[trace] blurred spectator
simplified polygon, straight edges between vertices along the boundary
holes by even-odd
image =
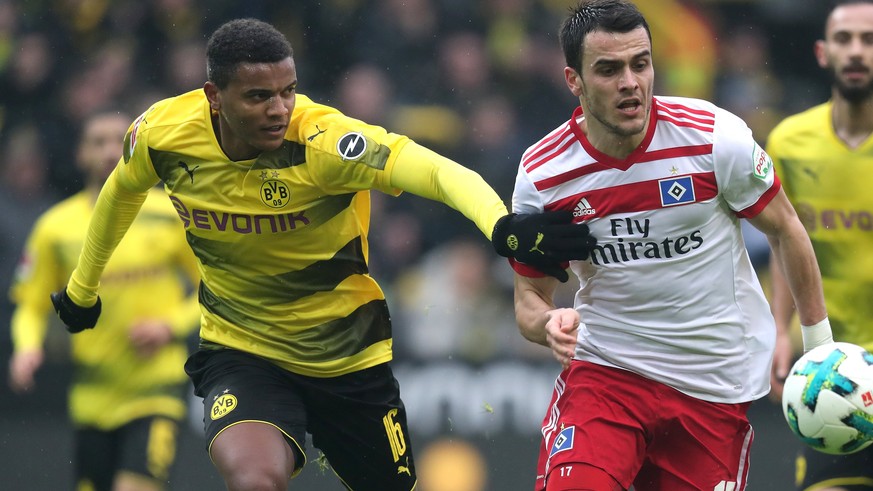
[[[656,54],[653,61],[657,68],[656,93],[660,94],[710,99],[712,94],[717,61],[716,42],[716,34],[710,23],[691,2],[676,0],[660,0],[656,2],[636,2],[640,10],[649,22]]]
[[[526,141],[531,140],[521,133],[520,117],[514,105],[506,97],[494,94],[477,99],[472,106],[458,154],[458,159],[481,174],[507,203],[509,203],[516,178],[515,172]]]
[[[68,165],[69,149],[75,147],[75,135],[68,129],[72,127],[81,127],[85,118],[102,109],[115,105],[117,100],[134,100],[127,97],[130,80],[134,77],[133,46],[120,40],[102,46],[88,57],[76,72],[69,74],[63,85],[60,100],[56,102],[53,110],[44,114],[52,114],[50,118],[43,117],[43,127],[48,137],[48,145],[46,149],[52,166],[50,178],[52,185],[67,195],[71,194],[81,187],[80,176],[73,166]]]
[[[487,53],[483,37],[478,33],[471,31],[459,31],[443,37],[438,41],[438,64],[441,76],[433,81],[437,89],[436,102],[452,107],[458,108],[462,113],[466,113],[474,101],[491,93],[496,88],[492,85],[491,66]]]
[[[0,207],[3,211],[0,215],[0,291],[7,292],[17,263],[32,225],[41,213],[58,200],[58,196],[48,187],[47,180],[49,163],[44,151],[44,140],[35,124],[19,125],[8,134],[0,151]],[[0,301],[0,322],[7,321],[12,307],[8,297],[4,292]],[[71,162],[66,163],[72,167]]]
[[[720,72],[717,77],[714,99],[726,109],[736,114],[747,122],[758,140],[765,139],[770,130],[781,117],[782,85],[770,68],[768,39],[762,29],[746,25],[736,28],[727,34],[720,46],[722,63]]]
[[[393,107],[393,86],[385,71],[370,63],[358,63],[347,70],[339,79],[334,99],[336,106],[349,116],[380,126],[388,126],[390,113]]]
[[[372,63],[389,74],[396,83],[398,101],[403,102],[427,100],[430,96],[429,91],[441,75],[437,70],[433,62],[435,53],[434,47],[439,40],[440,29],[438,12],[432,0],[374,0],[369,8],[363,10],[362,18],[356,23],[356,30],[348,47],[352,51],[355,60]]]
[[[418,360],[444,360],[449,358],[477,364],[505,357],[549,356],[548,350],[532,349],[531,343],[526,343],[517,332],[511,293],[499,287],[494,280],[491,261],[493,254],[488,245],[472,240],[458,239],[436,248],[425,255],[417,266],[407,269],[394,285],[392,312],[395,323],[394,333],[397,353]]]
[[[0,128],[4,127],[3,121],[12,126],[18,123],[43,119],[52,107],[51,95],[58,83],[54,56],[47,36],[39,32],[31,32],[21,36],[10,46],[11,50],[8,62],[0,77],[0,91],[3,95],[2,114],[0,121]]]
[[[187,41],[171,45],[169,55],[166,60],[165,79],[162,89],[166,92],[175,94],[196,89],[202,87],[205,79],[206,67],[203,61],[206,55],[202,41]]]

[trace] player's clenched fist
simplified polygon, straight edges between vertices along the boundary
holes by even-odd
[[[96,303],[90,307],[83,307],[78,305],[69,297],[65,289],[59,292],[55,292],[51,294],[51,301],[58,316],[65,325],[68,332],[73,333],[77,333],[87,329],[93,328],[96,324],[101,312],[101,301],[98,295]]]
[[[533,214],[509,214],[498,220],[492,234],[492,242],[498,254],[535,267],[545,273],[555,277],[565,283],[569,276],[560,264],[573,260],[587,260],[597,241],[590,233],[586,224],[573,224],[573,213],[567,210],[560,210]]]

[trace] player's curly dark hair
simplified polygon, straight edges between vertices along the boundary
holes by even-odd
[[[559,32],[559,38],[567,65],[581,73],[585,36],[596,30],[611,32],[626,33],[643,26],[648,34],[650,44],[652,39],[648,23],[635,5],[628,0],[582,0],[574,7],[570,9],[570,13],[561,26]]]
[[[222,25],[212,33],[207,44],[207,79],[221,89],[226,87],[235,73],[237,66],[241,63],[274,63],[293,56],[293,51],[290,43],[285,36],[270,24],[253,18],[245,18],[229,21]]]

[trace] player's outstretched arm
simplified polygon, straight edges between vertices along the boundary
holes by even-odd
[[[596,242],[584,224],[573,224],[572,212],[560,211],[524,215],[508,214],[505,205],[498,195],[477,173],[414,142],[410,142],[405,145],[395,161],[391,177],[391,184],[400,189],[427,198],[442,202],[459,211],[475,223],[480,230],[491,240],[498,253],[534,267],[563,281],[567,281],[568,276],[561,264],[571,260],[587,259]]]
[[[66,287],[62,290],[51,294],[52,303],[58,315],[72,334],[95,326],[100,314],[101,304],[97,291],[101,274],[113,252],[139,211],[148,193],[148,187],[141,191],[124,189],[119,183],[117,167],[104,185],[98,197],[90,223],[88,231],[78,263]]]

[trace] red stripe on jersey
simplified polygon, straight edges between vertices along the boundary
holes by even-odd
[[[543,158],[538,162],[527,167],[525,171],[530,172],[534,170],[548,162],[564,153],[570,146],[576,144],[577,140],[574,138],[569,138],[565,143],[548,155]],[[524,166],[528,164],[523,163]]]
[[[708,155],[712,153],[713,144],[705,144],[703,145],[696,145],[668,148],[647,152],[638,158],[637,163],[656,161],[665,159],[687,157],[693,156]]]
[[[637,157],[634,162],[627,166],[629,169],[633,164],[657,161],[665,159],[705,155],[712,154],[712,144],[706,144],[704,145],[697,145],[680,147],[676,147],[646,152]],[[533,183],[538,191],[542,191],[562,184],[583,176],[606,170],[614,169],[615,167],[597,162],[568,171]]]
[[[673,103],[668,103],[663,101],[659,99],[655,99],[657,105],[664,108],[684,111],[690,113],[711,118],[714,118],[715,116],[714,112],[689,107],[684,105]]]
[[[753,218],[759,214],[776,195],[781,188],[781,182],[776,175],[774,178],[774,184],[760,197],[756,203],[736,213],[737,216],[741,218]]]
[[[589,214],[573,219],[577,222],[619,213],[643,212],[664,208],[659,183],[662,179],[657,179],[586,191],[549,203],[544,209],[549,210],[574,210],[581,199],[585,198],[590,206],[587,210]],[[670,207],[687,205],[709,200],[715,198],[719,192],[714,172],[686,174],[692,178],[694,201],[668,206]],[[680,176],[668,176],[663,179],[670,179],[684,177]]]
[[[714,131],[714,127],[710,126],[705,126],[689,121],[682,121],[672,118],[668,116],[662,112],[658,112],[658,120],[674,124],[676,126],[693,128],[702,131],[711,133]]]
[[[557,146],[571,133],[570,130],[569,125],[564,126],[558,134],[552,138],[547,137],[542,140],[535,146],[531,149],[529,153],[523,156],[521,165],[525,167],[535,160],[554,149]],[[542,165],[541,161],[537,166]]]
[[[659,104],[658,107],[658,111],[659,115],[668,115],[678,119],[690,120],[696,122],[707,125],[715,125],[714,116],[713,114],[712,117],[697,117],[681,112],[671,110]]]

